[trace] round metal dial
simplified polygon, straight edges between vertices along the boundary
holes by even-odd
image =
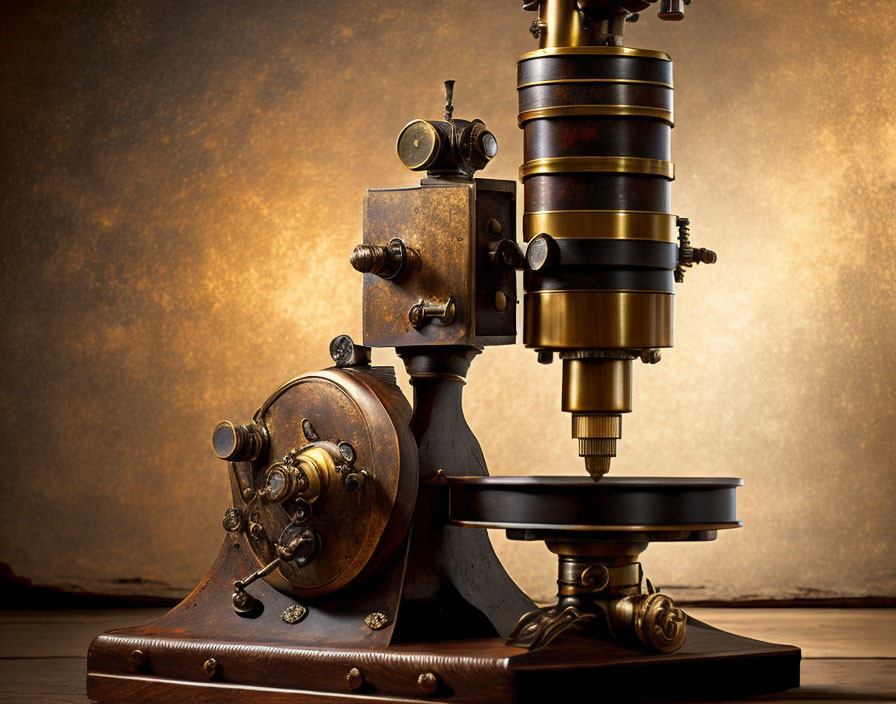
[[[234,501],[259,529],[249,531],[246,541],[261,566],[286,553],[292,557],[264,578],[276,588],[304,597],[322,595],[353,584],[372,574],[396,549],[406,536],[418,485],[417,448],[409,427],[410,407],[397,387],[361,370],[333,369],[304,375],[283,386],[259,409],[254,421],[267,429],[268,447],[254,462],[237,464],[232,475]],[[280,544],[285,536],[305,536],[295,557]],[[256,497],[247,503],[242,499],[245,487],[240,486],[240,477],[251,476]],[[318,469],[311,473],[304,454]]]

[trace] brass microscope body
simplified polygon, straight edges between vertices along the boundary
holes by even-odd
[[[656,0],[525,0],[540,47],[518,61],[519,123],[524,135],[522,240],[516,238],[516,182],[473,177],[497,155],[497,140],[482,121],[454,118],[454,81],[447,81],[444,119],[408,122],[398,137],[397,155],[411,171],[426,172],[418,187],[369,190],[365,199],[363,241],[351,254],[351,265],[362,274],[363,343],[339,334],[329,346],[334,367],[296,377],[271,394],[248,423],[220,422],[212,434],[213,452],[227,464],[233,503],[224,513],[225,544],[206,578],[188,598],[157,623],[100,635],[90,648],[87,693],[98,702],[404,702],[446,701],[467,704],[540,702],[562,690],[596,691],[620,699],[732,695],[788,688],[799,684],[799,649],[741,638],[693,620],[645,578],[638,557],[652,541],[706,541],[739,524],[735,498],[740,479],[606,477],[621,431],[621,415],[631,411],[633,362],[657,363],[662,348],[671,347],[674,285],[693,264],[715,262],[715,253],[691,246],[688,220],[671,213],[672,64],[668,54],[623,46],[622,28]],[[561,397],[589,477],[490,477],[479,444],[463,418],[462,392],[471,363],[487,346],[516,343],[517,275],[523,271],[523,342],[546,364],[558,355],[563,366]],[[502,529],[512,540],[543,541],[558,560],[557,603],[538,607],[510,579],[494,553],[486,529]],[[397,386],[393,369],[372,365],[372,348],[395,348],[414,388],[413,408]],[[661,0],[661,19],[682,19],[684,2]]]

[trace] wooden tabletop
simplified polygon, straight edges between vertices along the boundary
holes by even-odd
[[[896,702],[896,609],[760,608],[694,608],[686,611],[716,627],[742,635],[802,647],[802,688],[779,694],[752,698],[742,701],[782,702]],[[107,610],[84,610],[10,611],[0,612],[0,702],[22,704],[85,704],[89,701],[84,693],[87,648],[94,636],[105,631],[152,621],[164,613],[165,609],[111,609]]]

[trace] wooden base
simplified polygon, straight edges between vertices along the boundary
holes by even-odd
[[[231,642],[162,630],[151,636],[146,628],[117,631],[100,636],[92,647],[88,664],[87,695],[101,704],[223,704],[293,704],[367,702],[418,704],[431,701],[454,702],[465,704],[542,703],[565,693],[592,692],[596,699],[612,695],[612,701],[712,697],[725,698],[780,690],[799,686],[800,649],[740,637],[691,620],[686,646],[671,655],[650,655],[612,643],[570,636],[534,653],[505,645],[503,638],[396,645],[381,649],[321,648],[276,644]],[[440,688],[430,696],[418,690],[417,677],[426,671],[437,674]],[[153,654],[142,672],[136,669],[129,655],[136,648]],[[362,672],[364,684],[352,693],[345,677],[354,666]],[[203,671],[203,663],[213,656],[221,668],[213,680]]]

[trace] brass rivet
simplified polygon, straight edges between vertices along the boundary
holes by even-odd
[[[242,493],[243,499],[248,502],[254,499],[255,495],[255,490],[252,488],[245,488]]]
[[[439,678],[435,673],[429,672],[424,672],[418,676],[417,685],[421,692],[432,695],[437,691],[439,684]]]
[[[365,619],[365,625],[372,630],[380,630],[386,627],[389,623],[389,619],[383,612],[375,612],[368,615]]]
[[[209,658],[203,663],[202,670],[207,674],[210,679],[216,676],[220,668],[218,661],[214,658]]]
[[[503,227],[501,223],[496,218],[491,218],[487,224],[487,228],[490,233],[495,234],[501,234],[503,231]]]
[[[308,608],[300,604],[296,604],[288,607],[282,614],[281,618],[285,622],[292,625],[300,622],[308,615]]]
[[[352,667],[346,675],[346,681],[350,690],[353,691],[358,690],[363,685],[364,681],[363,675],[360,669],[356,667]]]
[[[507,296],[502,290],[498,290],[495,294],[494,307],[499,312],[504,312],[507,308]]]
[[[146,658],[146,654],[142,650],[136,649],[131,652],[131,660],[135,667],[139,667],[144,664]]]

